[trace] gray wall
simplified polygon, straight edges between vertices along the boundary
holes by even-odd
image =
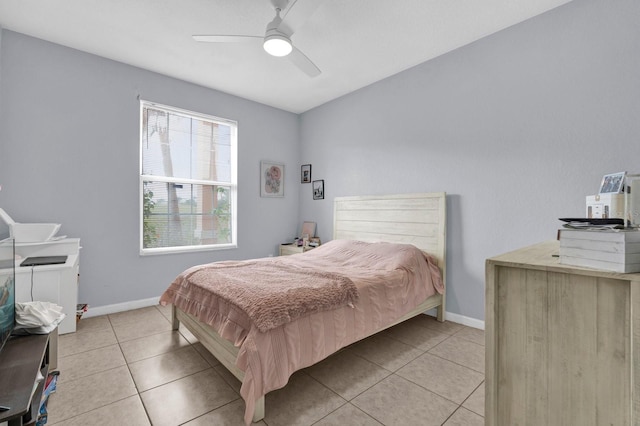
[[[122,64],[5,30],[2,34],[1,57],[0,120],[0,204],[17,222],[55,222],[63,224],[60,234],[81,238],[81,279],[79,299],[94,307],[159,296],[177,274],[190,265],[220,260],[261,257],[276,253],[277,244],[295,233],[298,215],[298,195],[299,121],[297,115]],[[239,200],[238,249],[196,253],[140,257],[138,253],[139,217],[139,94],[143,99],[239,121]],[[259,160],[274,160],[286,163],[285,198],[259,198]]]
[[[484,259],[528,244],[555,238],[559,217],[584,216],[584,197],[597,191],[602,174],[620,171],[640,172],[640,58],[640,3],[635,0],[576,0],[571,3],[298,116],[187,83],[7,31],[1,32],[0,57],[0,203],[18,221],[55,221],[64,224],[61,233],[82,238],[80,300],[98,306],[159,296],[171,278],[190,265],[216,260],[260,257],[275,252],[277,243],[293,236],[303,220],[317,221],[320,238],[329,240],[332,232],[332,203],[334,196],[446,190],[449,195],[448,208],[449,311],[476,319],[484,319]],[[239,246],[238,250],[146,257],[138,256],[138,93],[145,99],[239,121]],[[261,199],[258,190],[260,159],[285,161],[287,171],[285,199]],[[312,201],[311,185],[299,185],[299,165],[313,163],[313,179],[325,179],[326,200]]]
[[[325,179],[325,201],[312,201],[311,185],[300,186],[301,220],[317,221],[321,239],[330,239],[332,231],[332,200],[337,196],[432,191],[448,192],[448,311],[473,318],[484,319],[484,259],[526,245],[555,238],[560,217],[584,217],[585,196],[597,192],[603,174],[621,171],[640,172],[640,2],[636,0],[578,0],[384,80],[301,115],[302,142],[301,163],[312,163],[312,179]]]

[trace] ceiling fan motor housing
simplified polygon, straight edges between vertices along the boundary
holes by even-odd
[[[292,44],[290,38],[284,33],[278,29],[282,21],[280,14],[280,9],[276,7],[276,16],[267,26],[263,46],[266,52],[274,56],[279,56],[277,57],[287,56],[292,50]]]
[[[289,0],[270,0],[271,3],[274,9],[279,10],[285,10],[289,3]]]

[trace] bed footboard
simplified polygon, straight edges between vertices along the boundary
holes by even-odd
[[[205,348],[228,370],[242,383],[244,376],[244,372],[235,365],[235,361],[239,350],[232,343],[221,337],[210,327],[172,305],[172,310],[171,321],[173,330],[178,330],[180,323],[194,335]],[[255,409],[252,421],[257,422],[263,419],[265,415],[265,398],[264,396],[256,401]]]
[[[178,330],[181,324],[194,335],[205,348],[240,381],[242,382],[244,378],[244,372],[238,368],[235,364],[239,349],[230,342],[218,335],[213,328],[199,321],[194,317],[186,313],[172,305],[172,311],[171,321],[173,330]],[[444,295],[437,294],[430,297],[417,307],[400,318],[391,324],[376,331],[376,333],[385,329],[393,326],[417,315],[421,314],[430,309],[437,308],[437,319],[444,322]],[[253,418],[253,422],[257,422],[265,418],[265,398],[263,395],[256,403]]]

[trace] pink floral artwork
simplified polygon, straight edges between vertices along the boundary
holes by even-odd
[[[261,196],[272,197],[282,197],[284,194],[284,165],[280,164],[261,162],[261,169],[262,173],[261,180]]]

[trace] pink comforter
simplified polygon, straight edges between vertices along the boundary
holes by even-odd
[[[279,265],[304,271],[320,271],[350,278],[357,288],[358,298],[356,302],[328,310],[315,310],[284,324],[264,332],[260,330],[247,313],[237,309],[237,305],[220,297],[206,298],[214,304],[202,309],[202,297],[198,285],[192,284],[194,290],[176,291],[176,285],[184,286],[195,267],[182,273],[161,297],[160,304],[170,303],[210,325],[222,336],[240,348],[236,364],[245,374],[240,393],[246,402],[245,423],[250,424],[255,407],[255,401],[270,391],[283,387],[293,372],[314,364],[350,344],[362,339],[387,326],[413,309],[436,292],[442,293],[444,289],[439,269],[433,259],[412,245],[383,243],[366,243],[357,241],[335,240],[303,254],[238,262],[218,262],[226,265],[247,262],[255,262]]]
[[[240,316],[244,316],[262,332],[281,326],[311,312],[329,310],[356,302],[358,295],[357,287],[348,277],[335,273],[302,268],[282,262],[258,260],[219,262],[192,267],[179,276],[166,291],[166,295],[174,301],[180,300],[185,309],[198,312],[199,317],[210,317],[218,315],[220,305],[225,305]]]

